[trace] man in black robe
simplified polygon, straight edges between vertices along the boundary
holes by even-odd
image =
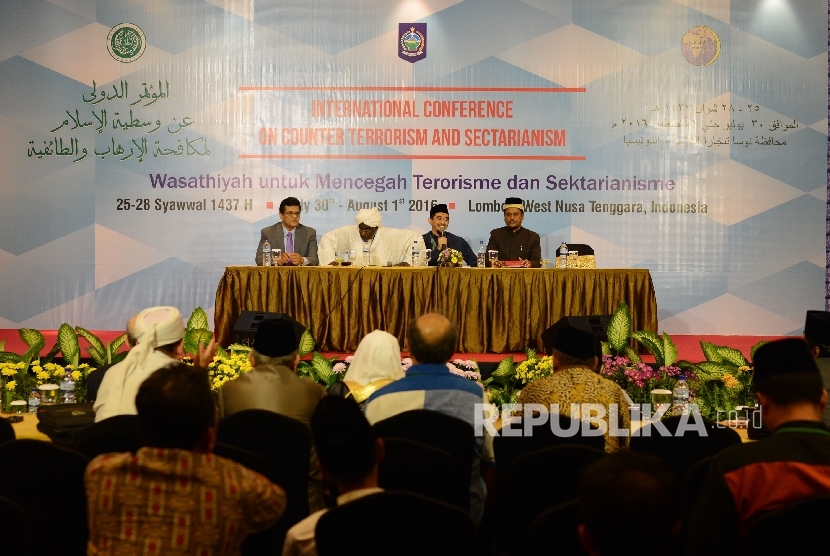
[[[506,226],[492,230],[487,246],[487,251],[494,250],[498,251],[498,259],[491,262],[490,266],[496,267],[509,266],[518,266],[538,268],[541,266],[541,251],[540,236],[536,233],[522,227],[524,215],[522,199],[514,197],[508,197],[503,206],[504,219]]]

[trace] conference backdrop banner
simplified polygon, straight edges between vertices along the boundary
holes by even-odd
[[[465,237],[474,248],[502,223],[501,204],[508,195],[524,199],[524,226],[542,235],[543,256],[552,260],[561,241],[591,244],[600,268],[649,268],[657,291],[661,331],[680,334],[792,334],[801,331],[805,311],[824,307],[828,74],[827,5],[818,1],[574,0],[1,0],[0,31],[0,328],[57,328],[63,321],[93,329],[120,329],[135,311],[154,304],[174,304],[186,314],[198,305],[212,313],[216,286],[226,266],[253,264],[260,229],[277,221],[280,200],[291,195],[302,200],[302,222],[322,233],[353,222],[357,209],[377,206],[386,226],[427,231],[430,206],[450,204],[450,231]]]

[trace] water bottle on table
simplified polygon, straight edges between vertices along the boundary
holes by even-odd
[[[568,247],[564,240],[559,249],[559,259],[561,262],[561,268],[567,268],[568,264]]]
[[[40,395],[36,388],[32,390],[28,399],[28,413],[37,413],[40,406]]]
[[[69,370],[67,370],[62,379],[60,385],[61,403],[67,404],[68,403],[75,403],[75,382]]]
[[[363,251],[362,266],[370,266],[370,243],[363,241]]]
[[[485,268],[486,264],[486,252],[485,247],[483,241],[480,241],[478,250],[477,255],[477,268]]]
[[[689,388],[686,379],[685,375],[681,374],[678,378],[673,390],[673,413],[676,415],[680,415],[688,413],[689,400],[690,394]]]
[[[272,266],[271,251],[271,247],[269,241],[266,239],[263,245],[262,252],[262,266]]]
[[[411,266],[416,267],[420,266],[420,252],[417,241],[416,239],[413,243],[411,254]]]

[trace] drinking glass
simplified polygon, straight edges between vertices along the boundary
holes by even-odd
[[[335,262],[336,262],[338,266],[342,266],[343,262],[345,261],[344,254],[336,254],[335,257]]]
[[[540,264],[542,269],[543,268],[547,268],[550,263],[550,260],[548,259],[541,259]]]
[[[498,251],[496,250],[488,250],[488,259],[492,268],[493,264],[493,263],[498,262]]]
[[[273,248],[275,249],[272,249],[272,266],[277,266],[277,262],[279,259],[281,255],[281,249],[277,248]]]
[[[38,389],[40,392],[42,405],[53,405],[57,403],[59,386],[55,384],[44,384],[38,387]]]
[[[28,402],[25,400],[13,400],[10,405],[10,413],[26,413],[27,411]]]
[[[578,260],[579,252],[571,250],[568,253],[567,264],[569,268],[576,268]]]
[[[671,407],[673,400],[673,394],[671,390],[665,389],[655,389],[650,391],[651,397],[652,411],[655,413],[660,405],[667,405]]]
[[[432,249],[426,247],[425,252],[425,261],[424,266],[428,266],[431,259],[432,251]]]

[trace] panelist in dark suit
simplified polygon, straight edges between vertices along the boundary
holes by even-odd
[[[508,197],[503,205],[504,221],[506,226],[492,230],[487,246],[487,251],[494,250],[498,251],[498,260],[489,264],[494,267],[503,267],[506,261],[521,262],[521,266],[537,268],[541,267],[541,247],[539,234],[522,227],[524,212],[521,198]]]
[[[270,244],[272,250],[277,249],[282,250],[280,256],[274,258],[274,266],[285,266],[318,265],[316,229],[300,224],[301,202],[293,197],[287,197],[280,203],[279,210],[280,222],[261,230],[261,238],[257,248],[255,260],[257,265],[262,265],[262,248],[266,238]]]
[[[423,234],[424,242],[427,248],[432,250],[429,262],[429,266],[437,266],[440,251],[449,248],[461,252],[464,260],[469,267],[477,267],[477,256],[465,239],[445,231],[449,225],[449,210],[447,204],[437,204],[431,207],[429,222],[431,226],[431,231]]]

